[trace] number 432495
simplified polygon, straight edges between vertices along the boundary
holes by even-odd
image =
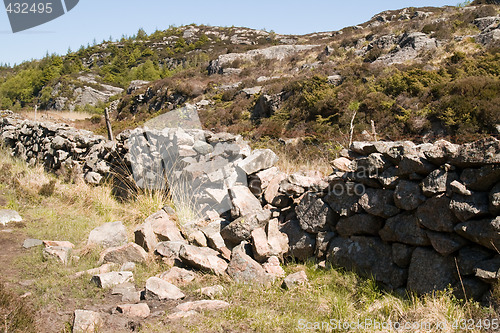
[[[19,14],[48,14],[52,13],[52,3],[33,3],[31,6],[27,3],[9,3],[6,7],[7,13],[12,14],[10,13]]]

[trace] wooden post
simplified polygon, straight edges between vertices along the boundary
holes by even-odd
[[[112,141],[113,141],[113,136],[111,124],[109,116],[109,109],[106,107],[104,111],[105,119],[108,135],[108,139]]]
[[[35,105],[34,114],[34,120],[36,123],[37,119],[37,111],[38,105]]]
[[[377,135],[375,127],[375,124],[373,120],[371,120],[371,124],[372,134],[375,141],[379,141],[377,139]]]

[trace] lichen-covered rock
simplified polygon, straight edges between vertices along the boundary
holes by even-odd
[[[442,194],[431,198],[418,207],[416,214],[420,224],[430,230],[446,232],[453,232],[455,226],[459,221],[449,208],[451,200],[444,194]],[[439,215],[435,213],[439,211]]]
[[[353,236],[349,239],[338,237],[332,240],[327,256],[327,260],[333,265],[345,268],[356,272],[361,275],[369,277],[373,276],[378,281],[393,289],[403,286],[406,282],[406,271],[392,263],[392,251],[391,246],[374,237]]]
[[[454,285],[458,280],[454,259],[450,256],[445,257],[432,250],[425,248],[417,247],[413,253],[408,275],[408,281],[407,288],[419,294],[423,294],[438,290],[444,290],[449,284]]]
[[[263,267],[245,252],[246,241],[242,243],[234,248],[233,248],[230,262],[227,269],[227,273],[236,281],[242,283],[266,285],[272,281],[272,277],[268,274],[266,272]]]
[[[394,199],[395,205],[399,208],[406,210],[413,210],[415,209],[426,200],[426,197],[424,196],[420,187],[417,183],[405,180],[401,180],[396,187],[394,193]]]
[[[316,241],[315,235],[306,232],[302,230],[298,221],[296,220],[290,220],[280,226],[280,231],[288,236],[289,242],[289,247],[288,251],[285,256],[296,258],[300,260],[304,261],[314,256],[315,247]]]
[[[369,214],[357,214],[350,217],[344,217],[340,219],[335,228],[338,233],[342,236],[346,237],[354,235],[377,235],[383,225],[383,219]]]
[[[484,216],[488,215],[489,211],[488,198],[488,193],[482,192],[474,192],[469,196],[465,196],[457,194],[453,194],[449,209],[453,212],[458,219],[463,222],[475,218],[480,218]]]
[[[311,192],[305,194],[296,209],[297,216],[301,227],[303,230],[311,233],[317,233],[333,227],[339,216],[334,213],[334,211],[323,201],[324,200]]]
[[[375,189],[367,188],[365,193],[360,197],[359,202],[360,206],[367,212],[373,215],[382,217],[383,218],[388,218],[392,216],[396,215],[400,212],[399,208],[395,206],[394,201],[394,191],[388,190]]]
[[[464,237],[474,242],[491,249],[498,251],[500,248],[500,215],[495,218],[488,218],[480,220],[472,220],[460,223],[455,228],[455,232]]]
[[[384,227],[380,230],[379,234],[382,239],[387,242],[397,242],[417,246],[427,246],[431,244],[424,229],[422,229],[419,225],[417,217],[412,212],[406,212],[388,219]]]
[[[236,245],[242,242],[250,239],[251,233],[254,229],[258,228],[263,227],[268,223],[271,217],[271,210],[264,210],[260,209],[260,210],[238,218],[225,227],[221,231],[221,235],[225,241],[232,245]]]

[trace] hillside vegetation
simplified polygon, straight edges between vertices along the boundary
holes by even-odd
[[[42,109],[86,111],[95,115],[83,125],[104,134],[105,130],[102,112],[107,105],[112,108],[115,132],[134,127],[158,115],[188,103],[197,104],[204,128],[238,133],[265,143],[272,139],[299,138],[299,144],[320,147],[318,152],[329,154],[348,142],[352,123],[355,139],[372,139],[373,135],[372,120],[378,139],[430,141],[442,136],[452,141],[469,141],[485,135],[498,135],[500,128],[500,28],[500,10],[495,1],[476,1],[473,5],[437,8],[411,8],[382,12],[363,24],[333,32],[315,33],[299,36],[235,27],[186,26],[174,27],[148,35],[142,29],[134,36],[87,46],[63,56],[48,55],[42,60],[27,62],[12,68],[6,66],[0,67],[0,109],[31,110],[36,103]]]

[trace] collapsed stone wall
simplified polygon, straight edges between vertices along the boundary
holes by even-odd
[[[89,183],[97,184],[117,173],[134,169],[133,165],[139,161],[143,172],[134,172],[135,182],[146,182],[152,166],[162,166],[153,170],[153,178],[169,170],[164,161],[145,160],[153,156],[167,156],[177,166],[169,183],[186,177],[192,182],[203,179],[204,189],[190,196],[195,205],[203,206],[208,221],[193,221],[182,228],[183,238],[167,236],[168,232],[156,230],[154,216],[136,230],[136,243],[165,257],[180,259],[197,267],[205,267],[186,248],[172,257],[184,237],[191,244],[214,249],[212,256],[219,254],[218,262],[229,261],[229,267],[210,268],[214,271],[225,271],[236,277],[246,275],[232,265],[233,257],[264,263],[262,267],[273,267],[277,259],[295,258],[301,261],[313,258],[355,271],[363,276],[373,276],[383,287],[424,293],[452,286],[460,297],[481,299],[500,276],[500,141],[490,138],[463,145],[455,145],[443,140],[419,145],[409,142],[356,142],[337,159],[332,161],[333,173],[326,178],[314,172],[303,172],[287,175],[275,167],[276,155],[269,150],[252,150],[239,136],[196,130],[167,129],[162,131],[140,130],[123,132],[114,143],[92,133],[62,125],[39,123],[15,118],[13,114],[3,113],[0,125],[0,136],[4,144],[12,149],[13,154],[32,164],[39,162],[51,170],[70,168],[77,171]],[[229,202],[230,213],[206,209]]]

